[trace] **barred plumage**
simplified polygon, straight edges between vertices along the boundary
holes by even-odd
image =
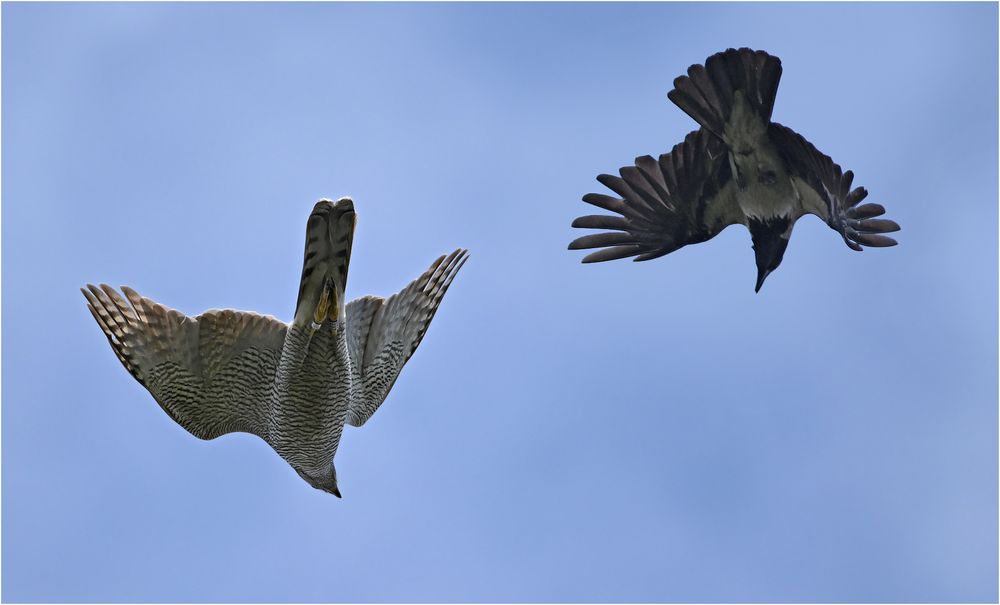
[[[211,310],[193,319],[122,287],[123,296],[107,285],[82,288],[88,307],[123,365],[150,393],[171,418],[198,438],[211,439],[235,431],[251,433],[263,439],[314,487],[340,496],[333,460],[346,422],[359,427],[378,409],[426,331],[448,287],[469,255],[462,248],[436,260],[426,272],[388,300],[368,295],[344,305],[343,297],[356,218],[351,199],[343,198],[335,203],[321,199],[309,218],[302,278],[294,320],[287,325],[273,317],[231,310]]]

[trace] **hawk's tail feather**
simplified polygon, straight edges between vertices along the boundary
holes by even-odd
[[[697,64],[690,67],[687,75],[676,78],[672,89],[667,97],[702,126],[721,138],[733,107],[735,91],[742,90],[751,107],[767,122],[771,116],[782,69],[780,59],[762,51],[754,51],[748,48],[731,49],[715,54],[706,60],[705,65]]]
[[[303,267],[294,320],[300,324],[308,321],[314,310],[326,285],[326,280],[331,280],[341,292],[345,290],[351,253],[356,216],[352,199],[345,197],[334,202],[324,199],[316,203],[307,223]],[[344,303],[338,298],[333,301],[334,305]],[[331,312],[336,315],[337,310],[332,307]]]

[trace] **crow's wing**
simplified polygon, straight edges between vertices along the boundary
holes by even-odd
[[[345,307],[348,349],[360,388],[354,391],[347,416],[347,423],[353,426],[362,426],[384,401],[403,367],[420,343],[453,279],[468,257],[467,250],[459,249],[446,256],[441,256],[420,276],[399,292],[386,299],[375,296],[366,296],[352,301]]]
[[[803,137],[789,128],[777,123],[770,123],[768,133],[771,141],[775,144],[791,176],[793,184],[799,193],[807,211],[820,217],[832,228],[841,234],[846,244],[853,250],[862,251],[862,246],[879,247],[895,246],[898,242],[882,234],[898,231],[900,226],[892,220],[873,218],[885,214],[884,206],[873,203],[858,205],[868,195],[864,187],[851,188],[853,173],[849,170],[845,172],[828,156],[819,151]]]
[[[584,257],[584,263],[612,260],[634,256],[636,261],[644,261],[665,255],[689,244],[704,242],[732,224],[743,224],[746,220],[736,201],[736,190],[725,145],[704,128],[691,133],[669,153],[661,155],[658,161],[650,156],[636,158],[635,165],[622,168],[619,177],[603,174],[596,178],[621,198],[593,193],[585,195],[583,201],[616,213],[621,216],[595,215],[579,217],[571,224],[574,228],[609,229],[614,231],[583,236],[570,243],[569,250],[603,248]]]
[[[100,287],[89,285],[82,291],[88,302],[88,307],[107,338],[116,355],[133,377],[149,391],[167,414],[190,433],[202,439],[212,439],[233,431],[247,432],[268,440],[269,399],[284,342],[286,325],[273,317],[231,310],[213,310],[192,318],[139,295],[128,287],[122,287],[125,297],[103,283]]]

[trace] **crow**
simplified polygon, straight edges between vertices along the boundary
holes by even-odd
[[[863,187],[852,188],[853,172],[843,170],[798,133],[770,119],[782,70],[780,59],[765,52],[742,48],[718,53],[689,68],[686,76],[677,77],[667,97],[701,126],[657,160],[650,156],[637,157],[634,165],[621,168],[619,176],[603,174],[596,179],[620,197],[589,192],[582,201],[618,214],[581,216],[571,223],[573,227],[613,231],[577,237],[569,246],[570,250],[600,248],[582,259],[585,264],[631,257],[637,262],[664,256],[686,245],[707,241],[731,224],[744,224],[751,233],[757,268],[755,291],[759,291],[768,275],[781,264],[795,222],[806,213],[818,216],[841,235],[848,247],[861,252],[862,246],[883,247],[897,245],[895,240],[883,234],[900,230],[897,222],[876,218],[886,211],[882,205],[871,203],[859,205],[868,193]]]

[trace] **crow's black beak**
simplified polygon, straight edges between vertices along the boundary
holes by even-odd
[[[765,280],[771,271],[762,268],[758,268],[758,273],[755,288],[755,293],[759,292]]]
[[[790,232],[791,222],[787,217],[780,217],[762,221],[749,220],[748,226],[751,231],[756,266],[758,271],[755,286],[755,292],[759,292],[765,280],[780,264],[788,244],[788,236]]]

